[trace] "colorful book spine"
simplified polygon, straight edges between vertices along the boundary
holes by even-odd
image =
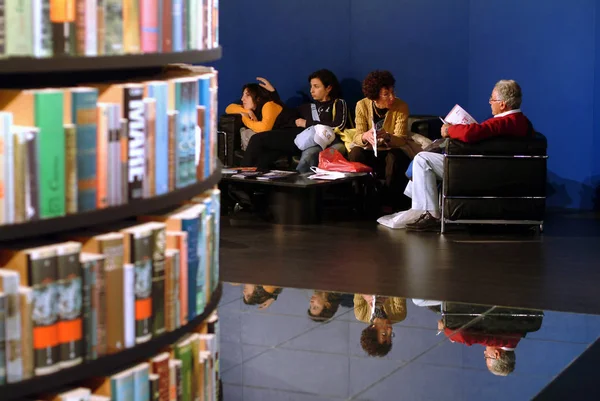
[[[199,313],[197,307],[197,301],[199,265],[198,249],[199,233],[199,221],[198,217],[183,220],[183,228],[188,234],[188,251],[187,255],[188,269],[187,273],[188,309],[188,321],[193,320]]]
[[[145,154],[145,166],[143,187],[144,197],[147,198],[153,197],[156,193],[156,179],[155,175],[156,153],[156,149],[155,145],[156,139],[156,99],[150,97],[143,99],[144,105],[144,120],[145,124],[144,128],[145,134],[145,146],[144,150]]]
[[[110,378],[110,395],[112,401],[135,401],[135,380],[132,369],[120,373]]]
[[[123,36],[124,32],[123,13],[123,0],[104,0],[104,53],[102,54],[111,55],[122,54],[124,49]]]
[[[156,99],[156,117],[155,121],[156,125],[155,132],[155,181],[156,195],[160,195],[169,192],[168,180],[169,166],[168,120],[168,86],[166,82],[155,81],[148,83],[148,96]]]
[[[220,279],[220,259],[219,255],[220,245],[220,226],[221,204],[221,191],[218,189],[213,189],[209,191],[212,197],[211,208],[211,212],[213,216],[214,229],[213,230],[213,245],[211,273],[212,275],[212,285],[211,292],[215,291]]]
[[[173,46],[172,42],[173,34],[173,5],[172,0],[160,0],[160,17],[159,21],[163,21],[160,25],[160,52],[167,53],[173,51]]]
[[[187,176],[188,172],[187,164],[188,152],[187,146],[188,144],[188,127],[189,113],[187,109],[188,90],[189,88],[182,79],[175,82],[175,108],[179,113],[177,130],[176,151],[176,188],[181,188],[187,186],[188,180]]]
[[[14,149],[12,137],[12,113],[0,111],[0,202],[0,224],[11,223],[15,221],[15,213],[14,194],[15,190],[14,183]]]
[[[99,355],[98,335],[100,323],[101,309],[104,304],[103,289],[104,262],[105,259],[103,255],[86,253],[81,253],[80,256],[83,284],[82,296],[83,308],[83,333],[85,348],[84,352],[86,361],[97,359]]]
[[[110,115],[110,109],[111,105],[108,103],[97,103],[96,150],[96,187],[95,185],[96,201],[95,208],[99,209],[106,208],[109,204],[108,194],[109,172],[108,157],[109,159],[109,137]]]
[[[178,111],[174,110],[170,110],[168,113],[168,172],[168,186],[170,192],[176,188],[177,172],[177,131],[179,115]]]
[[[33,334],[33,289],[30,287],[19,286],[19,293],[21,312],[21,355],[23,363],[23,381],[34,376],[34,357]]]
[[[65,206],[67,215],[77,213],[78,209],[77,204],[78,197],[77,186],[77,153],[76,126],[73,124],[65,124],[64,128],[65,134],[65,187],[66,191],[65,198]]]
[[[195,161],[197,129],[198,125],[197,112],[196,107],[199,94],[198,93],[199,89],[197,80],[191,80],[187,82],[188,88],[188,97],[186,100],[186,111],[188,116],[187,141],[187,147],[186,145],[187,152],[186,163],[187,167],[186,180],[187,185],[193,185],[196,181],[196,166]]]
[[[161,4],[162,0],[140,0],[141,32],[141,50],[145,53],[157,52],[159,49],[159,8]]]
[[[40,205],[40,218],[59,217],[65,215],[65,137],[63,121],[63,92],[59,88],[35,91],[35,124],[40,130],[38,141],[38,154],[39,162],[38,166]]]
[[[212,106],[211,83],[209,74],[205,74],[200,77],[198,81],[199,85],[199,104],[205,107],[205,123],[203,129],[204,146],[201,151],[204,155],[205,165],[204,176],[207,177],[212,173],[211,164],[209,155],[211,154],[211,147],[210,140],[206,140],[211,136],[211,120],[210,116],[212,112]]]
[[[126,53],[138,53],[141,51],[140,32],[140,3],[145,0],[122,0],[123,5],[123,51]]]
[[[150,392],[149,383],[150,365],[147,363],[142,363],[132,368],[134,384],[134,397],[131,401],[150,401]]]
[[[76,127],[77,183],[77,204],[78,212],[83,212],[96,209],[97,177],[96,179],[97,165],[97,114],[96,107],[98,100],[98,90],[94,88],[78,88],[71,90],[71,98],[72,120]]]
[[[5,4],[6,38],[6,54],[10,56],[33,56],[33,25],[34,17],[32,4],[32,0],[7,0]]]
[[[145,165],[145,134],[144,130],[145,126],[144,116],[143,85],[132,84],[124,86],[125,93],[124,100],[124,117],[128,119],[128,128],[129,140],[128,157],[129,155],[128,166],[129,200],[139,199],[143,198],[143,188]]]
[[[6,382],[11,383],[17,382],[23,380],[23,359],[21,353],[21,339],[22,335],[21,328],[21,312],[19,290],[19,285],[20,277],[18,272],[5,269],[0,269],[0,291],[5,295],[6,307],[4,315],[4,320],[5,362]]]
[[[172,8],[172,52],[179,52],[184,50],[184,32],[183,5],[185,0],[171,0]]]
[[[57,259],[57,267],[58,315],[59,319],[58,328],[58,333],[60,348],[60,367],[65,368],[80,364],[83,360],[83,327],[82,304],[82,289],[83,285],[80,261],[81,243],[72,241],[56,245]]]
[[[84,56],[96,56],[98,51],[98,37],[97,24],[98,20],[97,16],[98,0],[76,0],[76,54]]]
[[[41,206],[40,197],[40,181],[39,156],[39,136],[40,130],[34,127],[24,129],[24,136],[25,141],[24,146],[25,170],[24,202],[25,212],[25,219],[28,221],[38,220],[40,217],[40,210]]]

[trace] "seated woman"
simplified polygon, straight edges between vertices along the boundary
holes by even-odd
[[[242,150],[246,148],[251,136],[257,133],[268,131],[279,126],[283,125],[282,117],[282,112],[284,108],[279,99],[271,96],[271,93],[256,83],[245,84],[242,90],[241,105],[237,104],[230,104],[225,110],[227,114],[241,114],[243,123],[248,129],[242,133]]]
[[[255,166],[261,169],[268,169],[280,156],[291,156],[300,152],[295,142],[296,136],[307,128],[320,124],[330,127],[336,133],[336,137],[328,147],[333,147],[345,153],[345,146],[340,136],[348,121],[347,107],[345,101],[339,98],[341,92],[339,83],[335,74],[328,70],[322,69],[311,74],[308,80],[311,86],[311,92],[314,102],[305,104],[299,107],[297,111],[298,115],[295,121],[295,126],[282,129],[277,129],[253,136],[248,146],[242,166]],[[297,170],[301,172],[310,172],[310,167],[318,165],[318,155],[322,148],[317,145],[304,149]],[[258,78],[264,88],[271,92],[273,98],[279,98],[275,89],[265,78]]]
[[[410,162],[419,151],[430,142],[424,137],[413,135],[408,132],[407,121],[409,114],[409,107],[405,102],[396,97],[394,91],[395,79],[389,71],[373,71],[367,75],[363,82],[362,87],[365,98],[358,102],[356,108],[356,131],[349,156],[350,161],[360,162],[373,168],[378,177],[385,179],[382,203],[386,206],[390,206],[394,209],[406,208],[410,200],[403,195],[403,190],[407,183],[407,179],[404,174]],[[374,156],[373,145],[375,147],[373,125],[377,134],[378,157]]]

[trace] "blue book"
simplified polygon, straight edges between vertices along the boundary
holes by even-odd
[[[150,401],[149,375],[149,371],[150,365],[147,363],[141,363],[131,369],[133,373],[134,391],[134,397],[131,401]]]
[[[135,390],[134,377],[133,373],[131,369],[130,369],[117,374],[110,377],[110,395],[112,401],[130,401],[135,400]]]
[[[189,97],[189,85],[186,84],[186,79],[175,81],[175,108],[179,113],[179,117],[177,121],[178,125],[176,153],[176,188],[181,188],[188,185],[188,177],[187,158],[188,152],[187,148],[188,144],[189,113],[187,109],[187,100]]]
[[[218,189],[208,190],[211,195],[211,213],[213,216],[213,223],[214,227],[212,231],[213,248],[211,272],[212,282],[211,292],[215,290],[218,284],[220,271],[219,265],[220,263],[219,259],[220,239],[220,217],[221,191]]]
[[[172,51],[175,52],[184,51],[183,34],[184,25],[183,20],[183,0],[172,0],[172,30],[173,28],[172,37]]]
[[[76,130],[77,152],[76,151],[78,188],[78,198],[77,202],[78,212],[83,212],[97,209],[96,206],[97,195],[96,191],[97,185],[96,172],[97,166],[97,114],[96,110],[98,99],[98,90],[94,88],[70,88],[71,98],[71,105],[72,123],[75,124]]]
[[[192,80],[188,82],[189,88],[189,96],[187,100],[187,109],[189,114],[188,127],[187,163],[187,181],[188,185],[194,184],[197,180],[197,176],[195,159],[196,139],[196,132],[198,124],[198,116],[196,106],[197,106],[198,92],[198,80]]]
[[[207,74],[200,77],[198,81],[199,87],[199,104],[205,107],[205,123],[203,128],[202,126],[203,146],[201,151],[204,155],[205,164],[204,169],[205,177],[208,177],[212,173],[211,150],[211,120],[212,107],[211,84],[211,75]]]
[[[168,118],[167,114],[168,104],[168,83],[161,81],[152,81],[147,83],[148,96],[156,100],[156,115],[155,119],[156,123],[155,138],[155,169],[156,195],[164,194],[168,192]]]
[[[208,250],[207,236],[209,229],[209,225],[211,220],[209,211],[205,202],[196,206],[200,212],[199,219],[200,228],[199,228],[197,249],[198,259],[198,271],[197,275],[198,279],[196,289],[196,307],[199,314],[203,312],[206,306],[207,293],[206,292],[209,287],[210,289],[210,283],[206,283],[206,273],[209,261],[207,256],[209,249]]]

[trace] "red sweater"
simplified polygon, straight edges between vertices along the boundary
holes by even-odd
[[[521,112],[519,112],[500,117],[495,117],[487,120],[480,124],[457,125],[453,125],[448,128],[448,134],[450,138],[459,140],[465,142],[477,142],[495,136],[526,136],[529,131],[529,126],[527,117]]]
[[[459,330],[455,332],[451,329],[445,328],[444,333],[452,342],[462,343],[468,346],[475,344],[480,344],[486,346],[496,347],[515,348],[518,344],[523,336],[523,334],[517,334],[519,333],[511,334],[493,335],[481,333],[464,331],[465,330]]]

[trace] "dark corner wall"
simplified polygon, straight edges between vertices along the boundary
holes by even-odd
[[[300,99],[298,91],[308,92],[307,76],[318,68],[330,68],[342,81],[347,101],[354,102],[360,98],[360,81],[372,69],[389,69],[395,74],[397,95],[409,103],[411,113],[445,115],[455,103],[462,104],[479,122],[491,116],[488,99],[494,83],[501,78],[514,79],[521,84],[524,94],[523,111],[529,116],[537,130],[549,138],[549,207],[600,210],[600,8],[594,0],[578,0],[577,5],[561,0],[254,0],[220,0],[220,36],[225,56],[214,65],[219,69],[219,95],[221,112],[228,103],[239,99],[241,86],[261,75],[270,78],[285,100],[296,104]]]

